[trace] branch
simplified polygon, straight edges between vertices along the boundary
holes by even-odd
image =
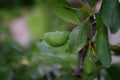
[[[88,49],[88,45],[86,45],[79,53],[80,57],[79,55],[80,60],[79,64],[77,68],[74,72],[73,75],[77,76],[75,77],[80,77],[81,71],[82,73],[83,66],[83,62],[86,55],[87,49]]]

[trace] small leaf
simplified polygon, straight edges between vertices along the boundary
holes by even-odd
[[[84,22],[81,24],[72,31],[69,38],[68,42],[68,46],[71,53],[76,53],[80,51],[85,45],[87,41],[88,37],[90,37],[89,33],[90,35],[91,33],[90,34],[91,26],[86,22]]]
[[[91,75],[89,75],[84,72],[83,72],[81,76],[83,78],[80,80],[95,80],[96,76],[98,76],[99,73],[103,67],[100,67],[102,66],[97,64],[95,70],[95,72]]]
[[[65,44],[69,38],[69,32],[67,31],[54,31],[56,32],[51,32],[45,33],[44,38],[45,41],[50,45],[54,47],[59,47]]]
[[[75,24],[79,24],[79,18],[78,18],[76,13],[75,10],[70,9],[65,7],[66,6],[72,6],[65,0],[47,0],[48,5],[57,16],[64,20]]]
[[[78,10],[76,10],[76,12],[80,20],[80,22],[82,22],[86,20],[90,15],[91,13],[85,8],[81,8]]]
[[[95,70],[95,64],[92,56],[91,45],[88,50],[87,54],[84,61],[83,66],[84,72],[88,74],[89,75],[93,74]]]
[[[111,64],[111,55],[109,47],[108,39],[108,35],[107,28],[100,18],[99,15],[96,15],[97,25],[96,24],[97,29],[96,42],[96,54],[99,60],[102,64],[104,67],[109,67]]]
[[[79,80],[72,75],[70,74],[65,74],[63,75],[62,75],[55,79],[56,80]]]
[[[118,1],[119,0],[103,0],[103,2],[100,13],[101,18],[106,26],[110,28],[111,32],[113,33],[117,32],[120,27],[120,5]]]
[[[115,54],[115,55],[119,55],[120,57],[120,46],[111,45],[113,46],[110,47],[111,49]]]

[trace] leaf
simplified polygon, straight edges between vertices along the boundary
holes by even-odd
[[[79,8],[81,9],[70,7],[72,6],[64,6],[67,8],[73,10],[75,10],[78,17],[80,21],[81,22],[85,21],[92,13],[86,8],[85,7]]]
[[[72,6],[65,0],[47,0],[48,5],[55,14],[59,17],[64,20],[75,24],[79,24],[79,18],[78,18],[76,13],[75,10],[69,9],[70,8],[65,8],[65,6]]]
[[[56,80],[79,80],[72,75],[70,74],[65,74],[63,75],[62,75],[55,79]]]
[[[85,73],[84,73],[80,76],[82,76],[82,79],[80,80],[95,80],[95,79],[97,75],[94,77],[94,75],[89,75]]]
[[[91,36],[89,36],[91,28],[91,26],[86,22],[84,22],[82,23],[71,32],[70,35],[68,42],[68,46],[71,53],[76,53],[80,51],[85,45],[87,41],[87,38]]]
[[[87,0],[87,1],[91,7],[95,7],[96,4],[98,0]]]
[[[44,38],[43,39],[50,45],[54,47],[59,47],[65,44],[69,38],[69,32],[67,31],[57,31],[53,32],[48,32],[44,34]]]
[[[111,56],[109,47],[108,38],[107,28],[100,18],[99,15],[96,15],[97,25],[96,24],[97,29],[96,42],[96,54],[99,60],[102,64],[104,67],[109,67],[111,64]]]
[[[111,49],[115,54],[115,55],[119,55],[120,57],[120,46],[111,45],[113,46],[110,47]]]
[[[120,63],[116,63],[118,64],[114,64],[109,68],[107,70],[108,73],[113,80],[120,80],[120,76],[119,78],[120,72]]]
[[[94,73],[95,69],[95,63],[92,56],[91,46],[89,44],[89,50],[88,48],[87,54],[84,60],[83,65],[83,69],[86,74],[91,75]]]
[[[102,68],[100,65],[96,65],[97,68],[95,68],[95,72],[91,75],[89,75],[84,72],[81,74],[82,79],[80,80],[95,80],[96,76],[98,76],[98,75]]]
[[[76,11],[76,12],[80,20],[80,22],[83,22],[84,21],[91,15],[90,11],[89,11],[85,8],[81,8],[77,10]]]
[[[106,26],[110,28],[111,32],[113,33],[117,32],[120,27],[120,3],[119,5],[118,0],[103,0],[103,2],[100,13],[100,16]]]

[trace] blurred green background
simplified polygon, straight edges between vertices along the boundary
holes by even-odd
[[[77,64],[77,55],[70,54],[66,52],[67,48],[67,44],[66,44],[62,47],[55,48],[48,45],[48,44],[41,40],[45,32],[54,31],[59,30],[57,31],[71,30],[71,29],[73,25],[69,23],[67,23],[57,17],[52,13],[47,5],[46,5],[44,0],[0,0],[0,80],[53,80],[62,73],[71,72],[76,68]]]
[[[45,1],[46,0],[0,0],[0,80],[55,80],[55,78],[62,74],[69,73],[73,73],[75,70],[77,66],[79,61],[78,60],[77,54],[71,54],[67,52],[67,43],[61,47],[57,47],[57,48],[49,46],[46,42],[42,40],[43,36],[46,32],[55,31],[66,31],[64,30],[71,31],[75,26],[75,25],[64,21],[59,18],[54,14],[52,12],[47,5]],[[107,72],[102,71],[102,78],[105,77],[105,80],[120,80],[119,78],[120,70],[120,63],[112,65],[109,69],[108,67]],[[73,2],[77,0],[68,0],[72,2],[76,8],[80,6],[80,4]],[[120,53],[119,50],[118,53]],[[82,15],[84,14],[79,14]]]

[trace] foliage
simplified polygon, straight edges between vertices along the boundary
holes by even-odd
[[[118,0],[103,0],[99,11],[96,13],[95,9],[100,5],[98,0],[86,0],[88,3],[81,1],[83,0],[78,0],[80,7],[77,8],[72,5],[69,0],[35,0],[30,0],[30,2],[26,0],[18,0],[11,2],[9,0],[5,0],[2,5],[0,4],[0,41],[0,79],[3,80],[68,80],[100,80],[102,76],[106,80],[120,80],[119,76],[120,72],[120,63],[112,64],[111,61],[112,56],[116,55],[119,56],[120,54],[120,49],[119,45],[110,45],[108,39],[108,28],[113,33],[117,32],[120,27],[119,18],[120,20],[120,5]],[[15,18],[17,16],[19,16],[15,14],[21,14],[21,9],[25,6],[29,8],[26,19],[29,26],[29,29],[33,37],[34,38],[29,47],[25,48],[21,47],[20,45],[15,42],[10,34],[10,30],[4,23],[4,21]],[[70,25],[78,26],[72,29],[71,29]],[[10,2],[10,7],[7,6]],[[17,5],[19,1],[21,4]],[[7,9],[11,8],[11,11]],[[31,7],[30,9],[29,4]],[[18,11],[18,13],[15,12]]]

